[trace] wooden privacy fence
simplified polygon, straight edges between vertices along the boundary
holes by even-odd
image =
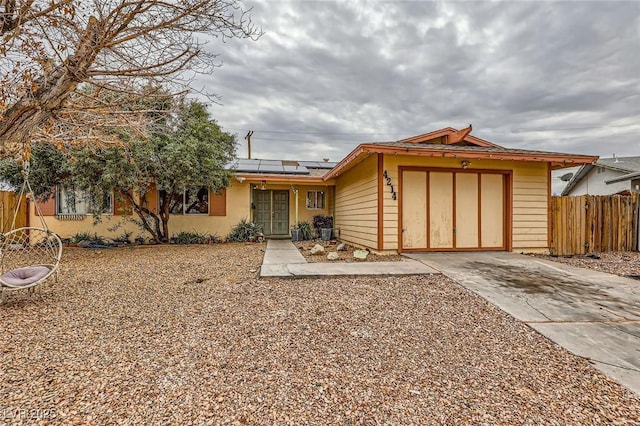
[[[18,195],[11,191],[0,191],[0,220],[1,232],[8,232],[11,227]],[[25,198],[24,197],[21,204],[16,219],[15,229],[26,226],[27,220],[27,211]]]
[[[638,250],[639,198],[637,192],[630,195],[592,196],[552,196],[551,215],[551,234],[552,238],[550,252],[555,255],[576,255],[597,252]]]

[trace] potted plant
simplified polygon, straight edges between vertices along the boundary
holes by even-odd
[[[323,214],[313,216],[313,224],[316,231],[322,240],[326,241],[330,240],[332,236],[333,224],[333,220],[332,216],[328,215],[321,215]]]
[[[307,221],[302,221],[298,223],[297,228],[300,232],[300,239],[303,240],[311,240],[313,237],[313,229],[312,224]]]
[[[301,236],[301,232],[297,225],[293,226],[290,230],[291,232],[291,241],[294,242],[299,241],[302,239]]]

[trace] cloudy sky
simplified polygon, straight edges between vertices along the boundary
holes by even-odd
[[[245,133],[253,129],[252,156],[258,158],[314,160],[328,157],[336,162],[362,142],[395,140],[451,126],[459,129],[473,123],[474,135],[508,147],[613,156],[640,155],[640,2],[550,1],[457,1],[453,2],[357,0],[333,1],[285,1],[265,0],[244,2],[253,7],[252,18],[265,31],[259,41],[235,40],[222,44],[216,41],[208,47],[220,55],[223,65],[211,75],[198,77],[197,85],[221,96],[221,105],[211,105],[212,114],[226,130],[238,135],[240,156],[246,157]]]

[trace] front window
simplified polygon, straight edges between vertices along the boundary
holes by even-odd
[[[325,208],[325,191],[307,191],[306,205],[307,209],[312,210],[321,210]]]
[[[195,188],[190,188],[182,192],[172,194],[170,202],[170,214],[209,214],[209,192],[207,187],[197,187]]]
[[[81,190],[70,188],[58,187],[56,197],[57,201],[56,206],[56,213],[60,215],[69,214],[91,214],[96,212],[93,210],[101,209],[100,214],[111,214],[113,211],[113,198],[110,191],[98,191],[91,193]]]

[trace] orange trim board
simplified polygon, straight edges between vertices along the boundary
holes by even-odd
[[[397,219],[398,223],[398,228],[397,232],[398,236],[397,241],[397,251],[400,255],[403,251],[403,225],[402,221],[403,215],[403,194],[402,196],[403,188],[403,171],[402,167],[398,167],[398,195],[397,199],[398,205],[398,215]],[[428,210],[428,203],[427,208]]]
[[[377,216],[378,214],[377,223],[377,250],[383,250],[384,242],[384,184],[383,180],[384,164],[384,158],[383,154],[378,154],[377,159],[377,164],[378,168],[377,172],[378,176],[378,197]]]
[[[418,148],[404,148],[381,145],[369,144],[361,145],[363,151],[374,153],[380,152],[387,154],[450,158],[461,158],[480,159],[503,160],[529,161],[550,162],[564,162],[567,164],[590,164],[598,160],[598,156],[558,154],[554,153],[529,153],[507,152],[481,151],[473,151],[458,149],[444,149],[432,148],[427,145],[423,145]]]
[[[239,173],[234,176],[237,178],[239,177],[248,182],[259,182],[264,181],[273,183],[274,182],[297,183],[313,185],[322,185],[326,186],[335,184],[335,180],[324,179],[320,176],[315,176],[311,177],[307,176],[294,176],[272,175],[266,175],[244,174]]]
[[[323,177],[326,180],[336,177],[357,163],[350,164],[363,155],[377,154],[404,155],[423,157],[454,158],[497,160],[532,161],[552,163],[550,167],[555,168],[568,167],[572,165],[591,164],[598,160],[599,156],[565,154],[559,153],[527,153],[483,151],[472,151],[460,149],[444,149],[434,148],[427,145],[421,145],[415,148],[405,148],[386,146],[382,144],[361,144]]]

